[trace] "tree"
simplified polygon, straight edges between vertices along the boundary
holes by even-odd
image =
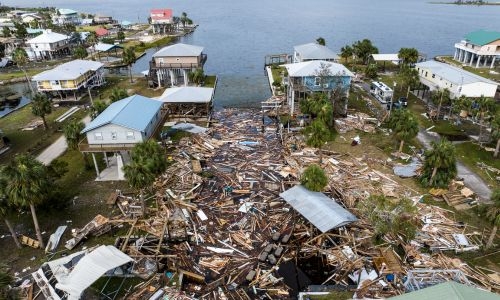
[[[106,102],[98,100],[97,99],[91,107],[91,113],[90,115],[92,120],[94,119],[108,107],[108,105]]]
[[[379,75],[377,74],[378,68],[377,64],[373,63],[370,63],[369,65],[368,63],[365,69],[365,76],[372,79],[376,78]]]
[[[378,48],[374,46],[370,40],[368,39],[363,39],[362,41],[358,41],[353,44],[352,47],[355,55],[362,60],[363,64],[368,64],[369,58],[370,58],[372,54],[378,54]]]
[[[349,57],[352,57],[353,53],[353,48],[351,46],[347,45],[341,48],[341,56],[345,61],[346,65],[347,63],[348,65]]]
[[[133,47],[128,47],[130,48],[125,48],[123,52],[123,57],[122,59],[124,64],[125,64],[128,66],[130,78],[130,83],[134,83],[133,82],[131,67],[134,62],[135,64],[136,58],[137,60],[136,56],[135,51]]]
[[[199,68],[198,68],[193,72],[189,72],[188,75],[188,79],[192,82],[198,85],[202,83],[204,81],[205,77],[205,75],[203,69]]]
[[[85,124],[83,122],[76,120],[71,120],[68,124],[63,127],[63,132],[67,142],[69,148],[73,150],[77,149],[78,148],[78,144],[82,137],[81,131],[85,128]]]
[[[91,31],[87,37],[86,36],[86,41],[93,49],[94,50],[92,55],[95,60],[94,54],[95,56],[95,46],[98,42],[99,40],[97,35],[95,31]]]
[[[316,119],[310,125],[305,128],[306,144],[309,146],[314,147],[319,149],[319,153],[320,163],[322,163],[322,148],[324,144],[332,139],[332,135],[324,122],[320,119]]]
[[[87,51],[83,46],[79,46],[74,49],[73,53],[75,57],[76,58],[81,59],[85,59],[88,55]]]
[[[496,145],[494,153],[494,157],[497,158],[499,153],[500,147],[500,114],[496,114],[491,123],[491,136],[493,140],[496,140]]]
[[[118,31],[117,35],[117,39],[121,42],[123,42],[125,39],[125,33],[121,30],[119,31]]]
[[[316,39],[316,43],[323,46],[326,46],[326,42],[324,38],[323,37],[319,37]]]
[[[15,33],[16,38],[22,39],[26,38],[27,34],[27,30],[25,25],[21,23],[15,22],[14,21]]]
[[[487,243],[485,248],[489,248],[492,246],[494,238],[495,238],[497,230],[500,225],[500,189],[498,188],[494,190],[490,199],[492,203],[492,204],[488,206],[486,215],[489,221],[491,221],[493,225],[494,226]]]
[[[401,61],[401,66],[407,66],[413,64],[415,64],[418,60],[419,54],[417,49],[413,48],[401,48],[398,53],[398,57]]]
[[[480,130],[479,135],[479,141],[482,145],[483,139],[482,137],[483,133],[484,121],[491,117],[495,115],[496,111],[496,105],[495,101],[491,98],[486,97],[482,96],[475,100],[472,104],[472,112],[476,120],[479,119],[479,126]]]
[[[145,204],[143,198],[144,189],[152,184],[157,176],[163,173],[167,166],[167,162],[163,148],[154,140],[151,140],[137,144],[131,151],[131,163],[123,167],[125,177],[132,188],[140,191],[141,202],[143,213],[145,213]]]
[[[25,69],[24,70],[24,66],[29,62],[29,59],[25,49],[21,48],[17,48],[13,51],[12,55],[12,59],[13,61],[24,74],[25,76],[26,81],[28,84],[32,94],[34,94],[33,88],[31,84]]]
[[[301,176],[300,180],[301,184],[309,190],[317,192],[321,191],[325,188],[328,183],[328,178],[323,170],[316,164],[312,164],[307,167]]]
[[[402,82],[402,85],[407,87],[406,99],[407,98],[408,98],[412,86],[415,86],[418,82],[419,84],[419,75],[417,70],[413,68],[411,68],[407,66],[402,66],[399,75]]]
[[[79,45],[82,43],[82,37],[80,32],[74,32],[71,34],[70,41],[73,43]],[[85,47],[84,49],[86,50]]]
[[[2,270],[0,270],[0,298],[3,299],[20,299],[19,295],[14,292],[14,294],[11,294],[12,291],[11,284],[14,283],[14,278],[11,276],[2,268]]]
[[[405,241],[409,242],[411,240],[415,237],[417,231],[418,219],[416,215],[417,210],[412,201],[406,198],[401,199],[398,201],[392,201],[381,195],[372,195],[366,200],[358,202],[357,207],[361,213],[363,215],[368,219],[374,228],[377,240],[387,234],[392,234],[393,236],[402,235]]]
[[[2,218],[10,232],[15,244],[17,248],[21,248],[21,245],[13,228],[13,227],[8,218],[7,215],[11,208],[11,204],[9,203],[8,199],[5,194],[5,188],[7,183],[4,177],[0,177],[0,218]]]
[[[112,103],[128,97],[127,91],[124,89],[115,87],[111,90],[111,94],[109,97],[109,98]]]
[[[181,14],[180,21],[182,24],[183,28],[184,28],[186,24],[188,19],[187,14],[186,12],[182,12]]]
[[[436,118],[436,120],[439,119],[441,112],[441,108],[443,104],[450,104],[451,98],[449,89],[445,88],[446,89],[439,89],[432,93],[431,98],[433,102],[433,103],[438,104]]]
[[[425,158],[422,175],[421,174],[420,180],[423,185],[427,187],[447,187],[450,181],[457,176],[456,157],[456,152],[452,143],[442,138],[440,142],[432,141],[431,144],[431,149],[426,150],[424,154]]]
[[[11,36],[11,32],[9,28],[6,25],[4,28],[3,26],[2,33],[3,37],[9,37]]]
[[[33,98],[31,103],[32,107],[32,111],[33,115],[40,117],[41,117],[44,125],[44,130],[48,129],[48,125],[45,118],[46,115],[51,113],[52,111],[51,101],[48,99],[46,95],[41,93],[37,93]]]
[[[32,216],[36,233],[41,248],[45,247],[41,233],[35,209],[36,205],[42,204],[51,190],[52,189],[50,180],[47,175],[47,171],[46,167],[32,156],[28,154],[21,154],[15,156],[2,170],[2,174],[6,183],[4,192],[11,204],[23,207],[29,207],[31,211]]]
[[[395,109],[391,114],[388,120],[389,127],[393,130],[394,134],[400,141],[399,152],[402,152],[403,150],[404,143],[409,141],[416,137],[419,129],[418,124],[418,120],[411,111],[404,109]]]

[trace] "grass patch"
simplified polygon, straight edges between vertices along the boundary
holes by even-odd
[[[374,117],[374,114],[370,108],[367,102],[368,101],[363,98],[368,97],[369,97],[366,92],[359,89],[354,89],[349,93],[348,108],[349,110],[364,113]]]
[[[141,42],[136,40],[132,41],[128,41],[123,44],[122,45],[122,46],[127,47],[134,47],[134,48],[137,53],[141,53],[147,50],[147,49],[161,47],[166,45],[175,41],[177,37],[173,36],[167,36],[162,38],[161,38],[152,42],[148,43]]]
[[[133,78],[134,83],[130,83],[130,78],[127,76],[115,76],[111,77],[106,77],[106,85],[102,87],[99,91],[98,99],[101,100],[108,101],[114,87],[115,88],[119,88],[127,90],[127,91],[132,90],[133,94],[138,94],[142,95],[146,97],[159,97],[162,93],[162,89],[153,89],[148,87],[147,79],[143,77]]]
[[[282,79],[283,75],[282,77],[283,71],[284,73],[286,69],[283,67],[275,66],[271,66],[271,70],[273,78],[273,81],[276,82],[276,81],[281,83]]]
[[[217,76],[215,75],[206,75],[205,78],[204,82],[204,86],[207,87],[215,88],[215,84],[217,79]]]
[[[494,179],[496,174],[491,174],[484,170],[478,167],[477,163],[484,163],[495,168],[500,169],[500,159],[495,159],[492,152],[488,152],[483,149],[479,145],[472,142],[463,142],[455,145],[457,156],[460,161],[474,172],[476,173],[492,187],[498,186],[498,182]]]

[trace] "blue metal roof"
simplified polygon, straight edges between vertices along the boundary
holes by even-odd
[[[112,124],[117,125],[142,132],[144,132],[150,122],[160,109],[163,103],[160,101],[149,98],[139,95],[134,95],[113,103],[100,114],[82,130],[82,134],[105,125]]]

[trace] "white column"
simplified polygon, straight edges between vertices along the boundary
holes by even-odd
[[[97,162],[95,157],[95,153],[92,153],[92,156],[96,172],[98,180],[99,178],[100,180],[100,174]]]
[[[458,48],[455,48],[454,59],[455,60],[457,60],[458,50]]]
[[[181,70],[183,71],[184,82],[184,86],[188,86],[188,78],[187,73],[185,69]]]
[[[161,87],[161,77],[160,75],[161,71],[159,68],[157,71],[158,87]]]
[[[174,72],[173,70],[169,70],[169,73],[171,81],[171,85],[174,86],[175,86],[175,80],[174,82],[175,75],[174,77]]]
[[[294,111],[294,100],[295,102],[294,97],[295,94],[293,90],[292,89],[291,102],[291,110],[290,115],[293,115]]]
[[[479,54],[478,57],[476,64],[476,68],[478,68],[480,64],[481,58],[481,57]]]
[[[494,66],[495,61],[496,57],[497,56],[493,56],[492,61],[490,67],[491,68],[495,67]]]
[[[472,66],[473,61],[474,57],[474,55],[475,54],[471,53],[471,56],[469,65]]]

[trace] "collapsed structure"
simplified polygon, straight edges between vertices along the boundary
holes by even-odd
[[[139,213],[140,199],[117,192],[109,197],[108,204],[118,206],[120,214],[99,219],[89,230],[73,230],[80,242],[83,234],[101,234],[106,225],[129,224],[128,233],[117,239],[114,246],[136,262],[129,272],[147,280],[125,295],[131,299],[260,299],[289,299],[304,290],[349,290],[355,292],[355,298],[371,298],[390,297],[445,281],[458,279],[462,283],[496,291],[500,290],[500,281],[486,272],[444,255],[443,250],[472,251],[482,244],[483,235],[450,218],[449,211],[419,202],[421,195],[401,185],[389,174],[392,169],[386,162],[367,157],[355,157],[324,151],[322,167],[328,175],[329,183],[324,194],[311,192],[299,185],[300,174],[310,163],[320,163],[318,150],[305,147],[301,135],[278,136],[278,124],[262,118],[254,110],[222,110],[214,115],[217,122],[205,133],[193,134],[168,147],[166,151],[172,160],[165,173],[156,180],[151,196],[145,199],[148,209],[145,214]],[[417,209],[418,233],[409,243],[400,234],[387,234],[383,237],[385,244],[373,245],[374,227],[356,207],[357,202],[368,200],[372,194],[382,194],[395,201],[403,197],[412,199]],[[56,292],[69,291],[62,282],[55,286]],[[388,174],[374,167],[384,165]]]

